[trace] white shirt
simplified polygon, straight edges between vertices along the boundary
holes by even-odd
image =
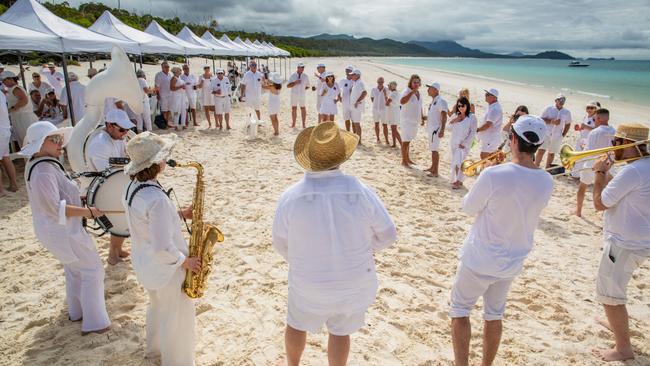
[[[373,302],[377,285],[373,252],[389,247],[396,239],[396,228],[380,199],[372,190],[355,177],[345,175],[339,169],[322,172],[307,172],[302,180],[285,191],[279,200],[272,230],[273,246],[289,263],[289,294],[306,300],[310,311],[317,313],[331,311],[335,305],[337,312],[356,312],[364,310]]]
[[[453,124],[449,123],[448,122],[447,126],[451,131],[451,145],[452,149],[459,148],[459,145],[463,145],[468,150],[471,146],[472,141],[476,133],[477,123],[476,119],[475,114],[471,114],[461,121]],[[455,114],[452,119],[456,118]]]
[[[228,78],[224,77],[223,79],[218,79],[220,78],[216,77],[211,80],[210,87],[213,92],[217,92],[214,97],[223,97],[231,95],[231,84]]]
[[[196,86],[198,82],[198,80],[196,76],[191,74],[187,75],[183,73],[182,73],[180,77],[181,79],[185,84],[185,90],[188,96],[188,98],[192,98],[192,97],[196,92],[193,87]]]
[[[595,126],[595,124],[594,117],[590,117],[586,114],[583,118],[582,124],[584,124],[592,128],[592,130]],[[586,139],[591,130],[582,129],[581,128],[580,133],[581,138],[585,138]]]
[[[292,83],[299,80],[301,81],[291,87],[291,95],[295,97],[303,97],[306,93],[306,88],[310,87],[309,77],[305,73],[301,73],[299,76],[297,72],[291,75],[287,83]]]
[[[158,185],[155,181],[139,182],[135,179],[126,192],[127,196],[123,193],[122,197],[131,236],[132,261],[134,270],[139,281],[146,289],[153,290],[159,289],[167,285],[172,277],[185,260],[188,254],[188,245],[181,231],[181,222],[175,206],[160,188],[152,187],[147,187],[137,191],[129,208],[127,199],[136,187],[142,184]]]
[[[61,96],[62,91],[65,81],[64,76],[60,71],[56,71],[52,74],[48,68],[43,68],[40,73],[41,75],[45,76],[49,83],[55,91],[56,96]]]
[[[141,88],[145,94],[143,100],[143,106],[145,110],[150,109],[150,107],[149,96],[145,93],[144,89],[146,88],[148,89],[149,87],[147,82],[145,78],[138,78],[138,82]]]
[[[446,101],[438,94],[432,101],[429,107],[427,117],[427,131],[434,131],[439,130],[442,125],[442,113],[447,113],[448,109],[448,105]]]
[[[553,188],[553,180],[550,174],[540,169],[530,169],[514,163],[506,163],[488,168],[482,172],[474,185],[462,200],[462,210],[469,215],[476,216],[475,222],[472,226],[460,251],[460,259],[463,264],[480,274],[502,278],[511,278],[520,273],[525,259],[533,246],[533,237],[541,211],[548,204]]]
[[[609,183],[602,192],[601,198],[604,205],[608,207],[603,216],[603,229],[606,238],[614,240],[617,245],[629,250],[650,249],[650,158],[647,157],[625,165]]]
[[[547,136],[553,139],[562,138],[562,135],[564,128],[567,124],[571,124],[572,120],[570,111],[565,108],[558,110],[555,105],[550,105],[543,110],[540,116],[543,119],[560,119],[560,125],[553,125],[547,124],[548,127],[547,132]]]
[[[480,127],[488,121],[492,123],[491,127],[487,129],[477,133],[477,137],[482,141],[493,141],[500,140],[501,136],[503,116],[502,107],[498,101],[489,105]]]
[[[170,82],[173,76],[174,75],[170,72],[166,74],[160,70],[155,76],[154,83],[155,87],[159,88],[159,96],[170,96],[171,94],[170,86]]]
[[[386,99],[388,94],[388,90],[385,86],[381,91],[376,87],[371,90],[372,106],[372,110],[380,113],[384,113],[386,109]]]
[[[42,81],[39,87],[36,87],[32,81],[29,85],[29,92],[31,93],[32,90],[38,90],[44,100],[45,96],[46,97],[47,92],[51,89],[53,89],[53,87],[46,82]]]
[[[85,86],[77,81],[71,81],[69,85],[72,96],[72,106],[74,111],[75,123],[81,120],[85,114]],[[68,106],[68,116],[70,116],[69,102],[68,99],[67,90],[64,88],[61,93],[60,104]]]
[[[324,72],[320,74],[320,77],[316,77],[316,81],[315,85],[316,87],[316,91],[321,90],[322,86],[324,83],[324,76],[325,72]]]
[[[33,169],[30,182],[27,182],[28,172],[37,159],[29,162],[25,170],[25,178],[33,221],[33,226],[36,236],[45,248],[49,250],[63,265],[80,260],[72,249],[73,243],[88,247],[95,251],[94,243],[83,227],[81,217],[65,217],[65,205],[82,206],[78,186],[66,176],[59,166],[52,162],[43,162],[36,165]]]
[[[109,158],[114,157],[127,157],[126,148],[126,143],[123,139],[115,140],[105,130],[98,133],[93,138],[88,144],[86,151],[88,166],[94,171],[102,171],[110,167]]]
[[[0,91],[0,128],[5,129],[10,129],[11,127],[9,118],[7,101],[6,97],[4,93]]]
[[[422,119],[422,93],[419,99],[414,93],[406,103],[401,105],[401,114],[400,118],[402,122],[420,123]],[[401,99],[411,92],[411,90],[408,86],[402,93],[397,103],[400,103]]]
[[[602,125],[597,127],[590,131],[587,138],[587,142],[586,149],[589,150],[601,148],[609,147],[613,145],[614,135],[617,131],[612,126],[606,125]]]
[[[356,103],[363,92],[366,91],[365,86],[362,80],[360,79],[359,79],[355,81],[354,82],[352,89],[350,93],[350,107],[354,107],[355,102]],[[365,101],[366,97],[358,104],[357,108],[363,109],[365,105]]]
[[[342,100],[342,104],[345,108],[349,108],[350,104],[350,96],[354,81],[346,78],[341,80],[338,83],[341,90]]]
[[[246,99],[258,100],[261,98],[262,88],[262,75],[258,70],[254,73],[249,70],[244,75],[243,79],[241,80],[241,84],[246,85],[245,94]]]

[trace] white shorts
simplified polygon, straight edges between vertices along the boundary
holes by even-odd
[[[440,140],[438,133],[439,133],[439,128],[434,131],[430,130],[431,129],[426,129],[427,133],[427,138],[429,143],[430,151],[434,152],[439,150]]]
[[[350,110],[350,120],[354,123],[361,123],[362,116],[363,112],[363,105],[359,105],[357,108],[351,107]]]
[[[640,267],[642,263],[650,257],[650,249],[638,250],[629,250],[621,247],[611,240],[606,240],[598,271],[596,283],[596,300],[601,303],[608,305],[621,305],[626,304],[627,300],[626,292],[628,284],[635,270]]]
[[[387,109],[386,114],[386,118],[385,120],[387,124],[392,126],[394,125],[398,125],[399,123],[399,109],[396,111],[392,111],[389,109]]]
[[[481,140],[481,152],[488,153],[496,152],[501,142],[501,141],[495,138],[491,138],[493,139]]]
[[[171,111],[172,107],[171,102],[172,104],[172,99],[171,95],[160,95],[160,105],[161,111],[166,112]]]
[[[0,128],[0,158],[8,157],[10,154],[11,128]]]
[[[306,98],[304,92],[303,94],[295,95],[292,93],[290,98],[290,102],[292,107],[305,107],[306,105]]]
[[[343,104],[342,109],[342,117],[344,121],[350,121],[352,117],[351,116],[351,110],[349,106],[350,105]]]
[[[562,136],[553,138],[551,138],[547,136],[547,137],[539,149],[547,151],[548,153],[559,154],[561,147],[563,139],[563,137]]]
[[[400,133],[402,141],[407,142],[413,141],[416,138],[418,130],[418,122],[414,122],[402,121],[401,124]]]
[[[386,110],[374,110],[373,108],[372,114],[373,118],[373,122],[387,123],[386,122]]]
[[[458,265],[456,276],[451,292],[451,308],[449,314],[451,318],[469,317],[471,310],[475,305],[479,297],[483,296],[484,306],[484,320],[489,321],[498,320],[502,319],[505,309],[506,299],[509,288],[514,278],[501,278],[479,274],[465,266],[462,262]]]
[[[365,312],[351,314],[337,313],[336,309],[332,309],[332,313],[327,315],[315,314],[300,309],[294,302],[290,296],[288,301],[287,324],[296,330],[314,333],[319,332],[324,324],[326,325],[329,333],[338,336],[347,336],[357,331],[365,325]]]
[[[188,93],[187,97],[189,102],[189,108],[192,109],[196,109],[197,103],[197,94],[195,93]]]
[[[231,102],[229,97],[215,97],[215,114],[221,114],[230,113],[231,111]]]
[[[257,98],[250,98],[246,97],[245,101],[246,107],[256,110],[256,111],[261,109],[261,99]]]

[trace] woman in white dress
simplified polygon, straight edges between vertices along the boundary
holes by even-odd
[[[341,101],[341,96],[340,89],[335,80],[335,75],[331,72],[327,72],[323,75],[326,80],[322,83],[321,88],[318,92],[321,98],[321,103],[319,113],[321,115],[320,122],[333,122],[337,113],[337,102]]]
[[[4,71],[1,76],[4,85],[7,89],[6,97],[7,101],[9,115],[15,136],[21,146],[26,135],[26,132],[30,125],[38,121],[38,117],[34,114],[30,99],[24,89],[18,85],[18,78],[12,71]]]
[[[280,92],[282,85],[283,80],[278,74],[274,73],[275,74],[270,75],[269,83],[267,83],[262,86],[265,90],[269,92],[269,96],[268,109],[270,118],[274,131],[274,136],[279,136],[279,125],[278,114],[280,110]]]
[[[55,90],[51,89],[46,93],[45,97],[41,102],[36,113],[40,118],[42,120],[46,120],[51,122],[55,125],[57,125],[67,118],[67,108],[63,108],[56,97]]]
[[[395,81],[391,81],[388,85],[388,97],[386,103],[386,116],[385,121],[388,123],[383,126],[384,130],[384,134],[387,135],[386,129],[388,124],[390,127],[392,138],[392,143],[391,147],[396,147],[396,144],[398,141],[401,147],[402,142],[401,137],[398,131],[398,127],[400,120],[400,102],[399,104],[400,95],[396,88],[397,88],[397,84]],[[387,146],[389,143],[387,140],[386,142]]]
[[[402,145],[401,149],[402,161],[402,165],[409,168],[415,164],[410,158],[410,142],[416,138],[418,129],[418,125],[423,124],[422,101],[422,97],[419,91],[421,84],[421,80],[418,75],[414,74],[410,78],[407,88],[403,91],[399,101],[401,106],[401,113],[400,117]]]
[[[200,96],[201,104],[203,107],[204,113],[208,123],[208,128],[212,127],[211,126],[211,113],[214,113],[215,109],[215,102],[213,94],[212,96],[211,83],[213,77],[210,71],[210,66],[204,66],[204,72],[199,78],[197,88],[200,89]]]
[[[106,309],[104,295],[104,268],[93,240],[82,225],[82,217],[90,218],[103,216],[102,212],[94,207],[83,207],[81,201],[77,184],[69,178],[58,160],[72,133],[72,127],[58,129],[47,120],[32,124],[26,132],[25,145],[19,153],[29,159],[25,169],[25,178],[32,215],[35,234],[39,241],[63,266],[69,319],[74,322],[81,321],[81,334],[94,333],[103,333],[109,330],[110,322]]]
[[[187,95],[185,91],[185,82],[180,79],[181,70],[178,66],[171,69],[173,76],[170,81],[171,100],[171,104],[173,125],[175,125],[176,131],[179,131],[186,128],[187,100]]]
[[[146,73],[141,69],[136,72],[136,74],[140,86],[142,89],[144,94],[143,107],[143,112],[135,115],[136,122],[136,126],[138,133],[143,132],[145,128],[148,131],[152,131],[152,117],[151,110],[150,99],[153,94],[152,88],[149,88],[148,84],[146,80]]]
[[[467,156],[477,129],[477,121],[474,114],[471,111],[471,105],[467,98],[461,97],[457,102],[454,108],[457,112],[448,124],[451,131],[451,139],[450,143],[451,153],[451,177],[452,189],[459,189],[463,186],[463,182],[465,177],[460,166]]]

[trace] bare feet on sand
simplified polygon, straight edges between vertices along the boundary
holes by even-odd
[[[617,361],[623,361],[630,360],[634,359],[634,354],[631,350],[625,351],[619,351],[615,348],[610,349],[593,349],[592,354],[597,357],[604,361],[608,362]]]
[[[109,256],[107,260],[107,263],[110,265],[115,265],[122,261],[122,258],[119,257]]]
[[[82,331],[82,336],[85,336],[93,333],[96,334],[102,334],[107,332],[110,330],[110,326],[107,327],[103,329],[92,331]]]
[[[610,331],[612,331],[611,327],[607,319],[598,316],[594,316],[594,321],[598,324],[604,327]]]
[[[125,250],[121,250],[119,254],[120,259],[121,258],[125,258],[129,256],[130,256],[130,252],[129,252]]]
[[[14,185],[7,187],[7,189],[8,191],[13,192],[17,192],[18,190],[18,186]]]

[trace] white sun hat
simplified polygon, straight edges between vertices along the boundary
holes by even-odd
[[[488,89],[484,89],[484,91],[493,96],[498,97],[499,95],[499,91],[495,88],[492,88]]]
[[[546,136],[547,128],[546,124],[540,117],[533,115],[524,115],[519,117],[513,125],[513,129],[517,135],[527,142],[534,145],[541,145],[544,141],[544,137]],[[528,132],[532,132],[537,136],[537,140],[538,141],[534,142],[525,135]]]
[[[282,84],[283,82],[283,78],[277,73],[272,73],[269,80],[274,84]]]
[[[435,82],[427,84],[426,85],[427,87],[434,88],[439,91],[441,87],[439,83]]]
[[[111,109],[107,114],[105,118],[106,123],[114,123],[121,127],[121,128],[128,129],[135,127],[135,126],[130,120],[126,112],[120,109]]]
[[[175,134],[169,134],[164,138],[156,134],[147,131],[138,135],[129,141],[127,145],[127,154],[131,160],[125,167],[123,172],[127,175],[134,175],[152,165],[166,160],[169,156],[178,139]]]
[[[73,128],[71,127],[58,128],[49,121],[41,121],[34,123],[27,129],[22,148],[18,154],[25,157],[30,157],[39,152],[46,138],[53,135],[63,135],[63,146],[66,146],[70,139]]]

